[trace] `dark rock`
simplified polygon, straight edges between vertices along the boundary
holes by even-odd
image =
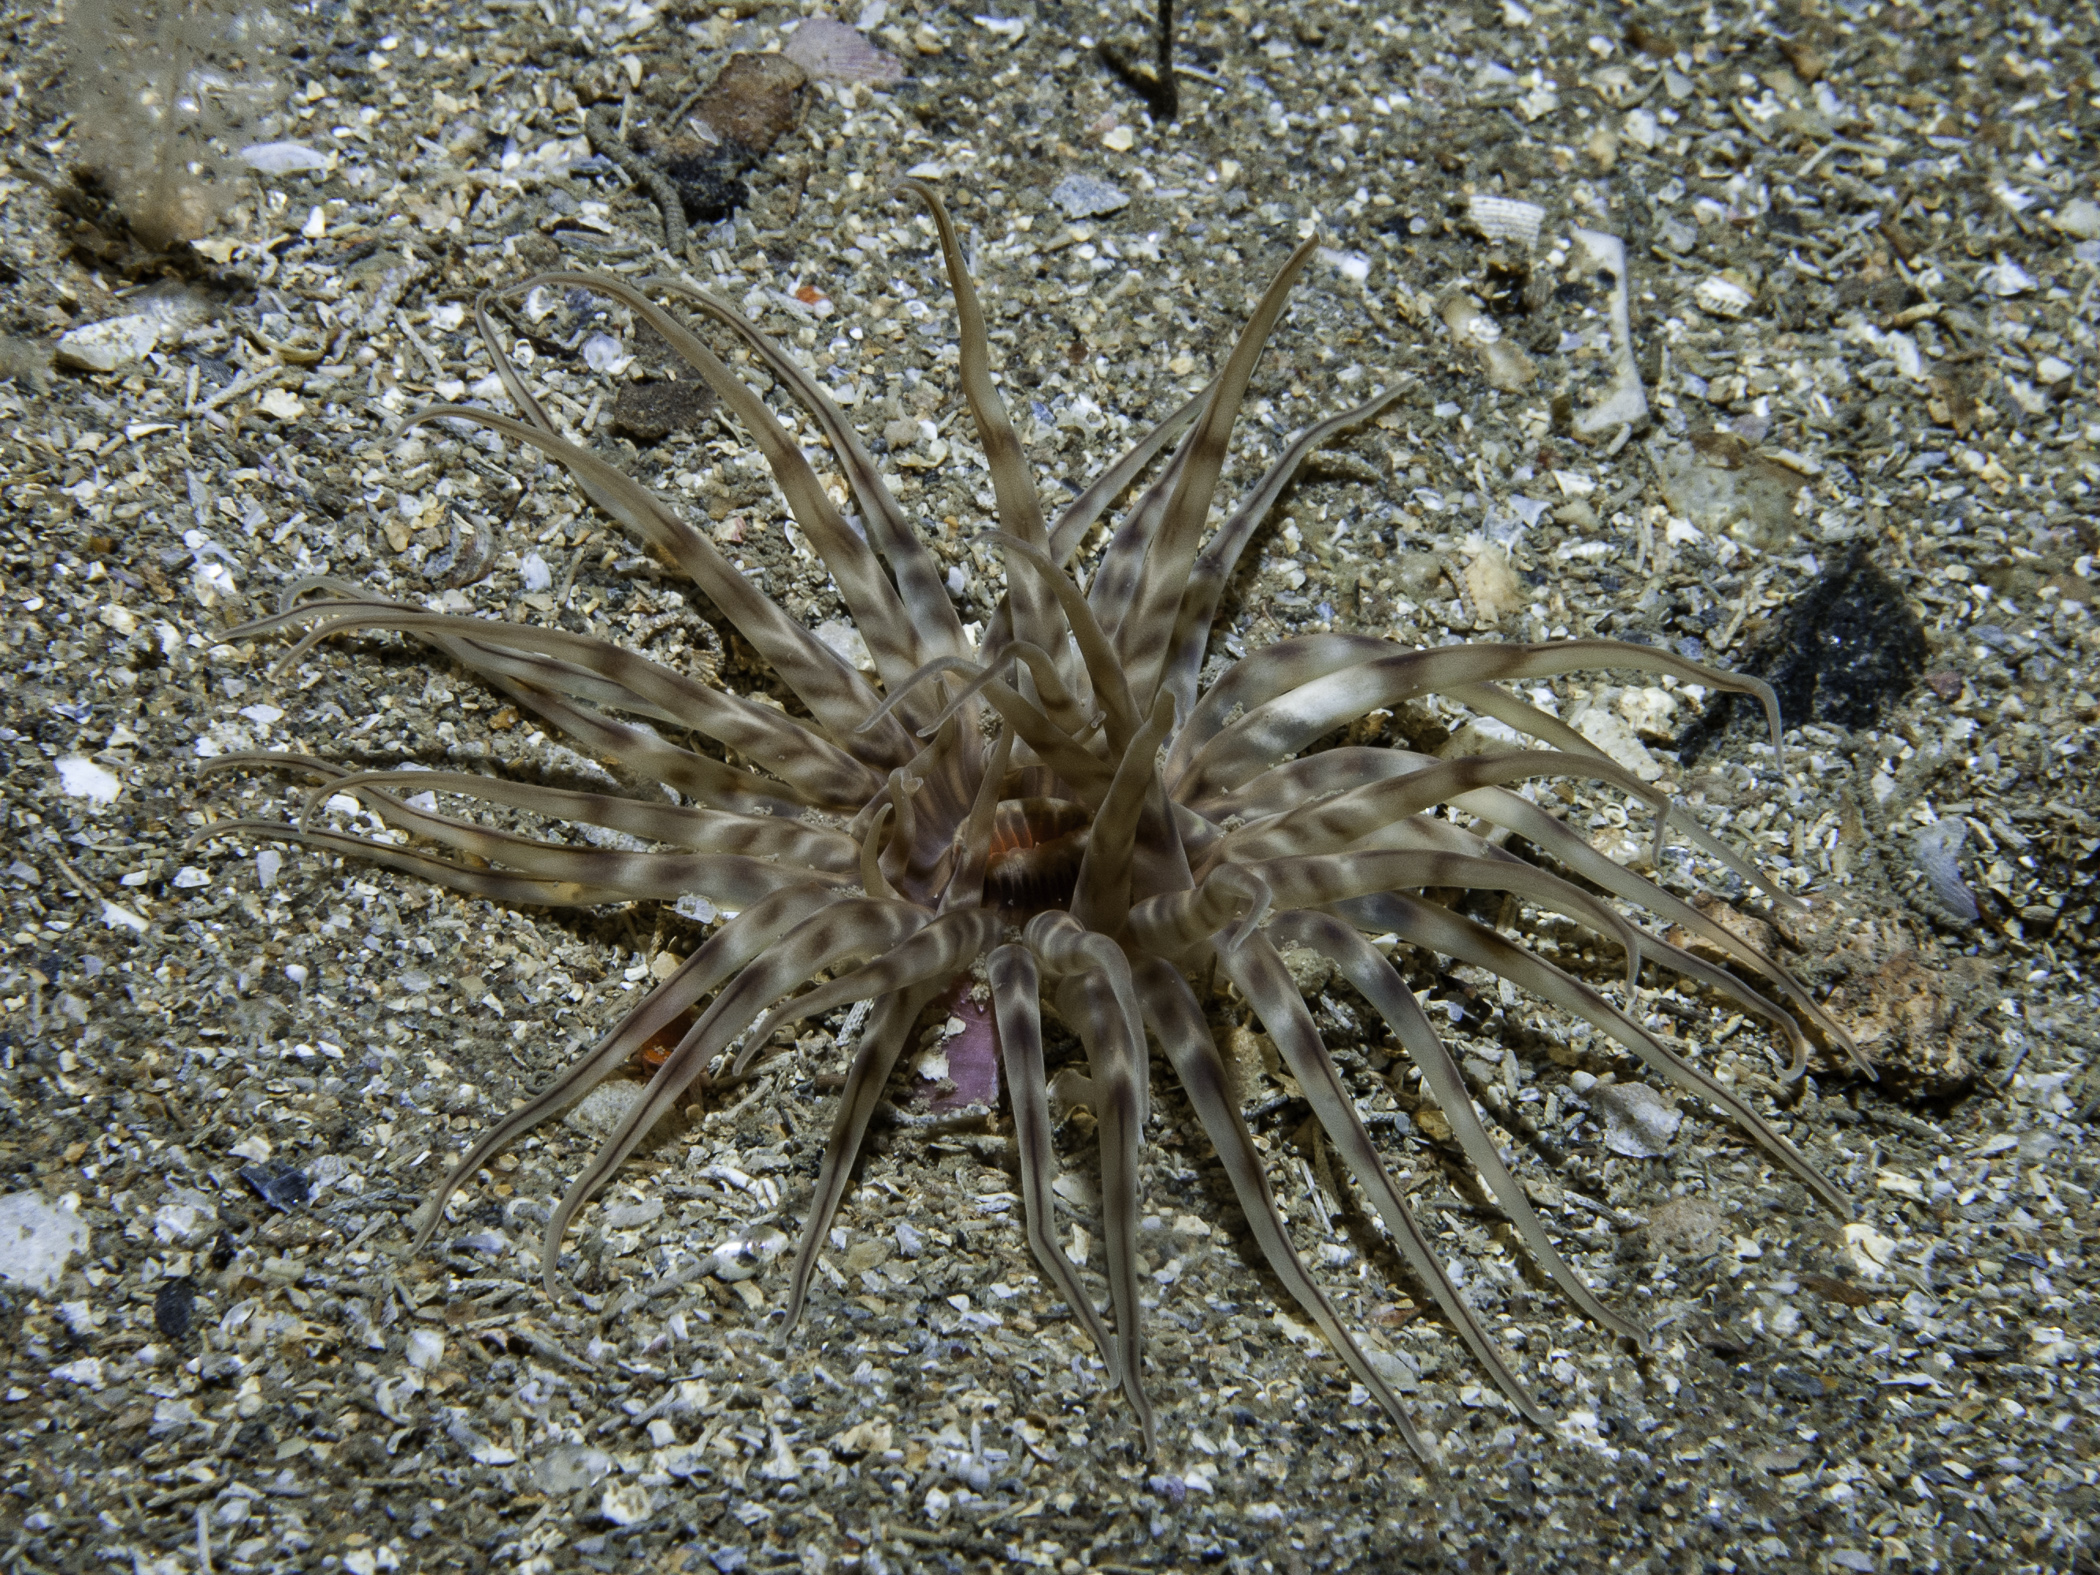
[[[1822,1379],[1812,1374],[1803,1373],[1796,1370],[1781,1368],[1771,1374],[1771,1383],[1773,1388],[1787,1397],[1798,1400],[1817,1400],[1824,1397],[1826,1390]]]
[[[734,54],[711,84],[676,122],[642,134],[638,147],[666,174],[677,191],[688,222],[715,223],[749,202],[749,191],[742,177],[800,119],[802,91],[809,78],[801,66],[781,55]]]
[[[1818,576],[1787,614],[1776,634],[1753,651],[1742,669],[1773,684],[1785,726],[1814,721],[1852,730],[1871,725],[1921,680],[1928,650],[1922,625],[1900,590],[1874,564],[1863,545],[1856,545],[1839,565]],[[1741,708],[1742,696],[1722,695],[1684,731],[1676,746],[1687,765],[1722,734]]]
[[[611,413],[615,430],[639,443],[656,443],[675,431],[695,426],[714,405],[714,395],[704,384],[680,381],[664,381],[624,385],[615,398]]]
[[[697,223],[716,223],[749,201],[748,188],[737,172],[746,162],[740,149],[725,147],[713,153],[667,161],[665,171],[678,192],[688,220]]]

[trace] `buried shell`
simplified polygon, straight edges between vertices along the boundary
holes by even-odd
[[[761,593],[668,503],[557,432],[479,314],[518,418],[444,405],[416,419],[468,421],[561,462],[596,506],[683,569],[799,699],[806,717],[746,700],[604,641],[558,629],[439,614],[349,590],[292,605],[241,632],[305,631],[287,663],[330,634],[376,630],[416,638],[630,776],[674,788],[690,802],[544,787],[454,771],[354,771],[307,756],[242,755],[214,765],[288,769],[319,782],[309,806],[348,793],[393,828],[393,843],[256,819],[213,826],[353,855],[499,902],[559,906],[698,896],[734,914],[590,1051],[461,1155],[432,1204],[419,1240],[440,1227],[445,1202],[480,1166],[664,1035],[649,1084],[551,1213],[541,1259],[550,1294],[564,1231],[670,1108],[712,1076],[743,1076],[782,1027],[867,1002],[794,1262],[786,1322],[793,1327],[870,1122],[923,1010],[979,967],[990,985],[1031,1249],[1153,1436],[1139,1319],[1138,1181],[1156,1039],[1278,1280],[1420,1455],[1429,1452],[1292,1243],[1212,1032],[1206,993],[1228,981],[1270,1040],[1376,1220],[1476,1359],[1527,1418],[1546,1419],[1417,1224],[1283,960],[1287,947],[1321,955],[1399,1041],[1463,1151],[1543,1271],[1593,1320],[1638,1338],[1561,1257],[1475,1109],[1459,1066],[1376,938],[1458,958],[1582,1019],[1677,1087],[1717,1106],[1834,1211],[1844,1199],[1731,1088],[1681,1060],[1629,1013],[1633,980],[1651,962],[1724,995],[1806,1053],[1796,1014],[1850,1044],[1779,964],[1694,907],[1614,862],[1515,789],[1540,777],[1599,781],[1651,805],[1661,839],[1675,831],[1785,901],[1783,893],[1573,730],[1505,685],[1615,667],[1758,695],[1777,724],[1770,688],[1643,646],[1596,640],[1418,649],[1336,632],[1284,639],[1201,681],[1216,613],[1245,547],[1306,456],[1392,402],[1387,392],[1301,432],[1213,530],[1207,529],[1232,431],[1257,360],[1315,243],[1291,255],[1208,388],[1154,428],[1054,518],[1046,516],[990,375],[985,325],[946,212],[925,186],[909,183],[933,211],[959,315],[961,382],[991,474],[1008,591],[979,638],[964,632],[936,563],[836,405],[795,359],[724,301],[684,283],[557,273],[532,282],[610,296],[663,337],[748,431],[866,643],[870,679]],[[1045,994],[1083,1045],[1099,1141],[1110,1329],[1054,1234],[1049,1194],[1056,1175],[1040,1013]],[[1538,747],[1448,761],[1386,747],[1307,748],[1373,711],[1435,693],[1507,725]],[[1574,976],[1431,894],[1490,891],[1568,920],[1626,953],[1628,998]],[[847,521],[794,438],[661,297],[692,307],[764,366],[827,438],[866,533]],[[455,798],[623,834],[633,851],[570,844],[492,826],[437,806]],[[1090,531],[1135,487],[1082,588],[1070,566]],[[1729,962],[1717,967],[1634,923],[1636,912],[1683,928]]]

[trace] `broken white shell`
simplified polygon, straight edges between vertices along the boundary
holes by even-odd
[[[1470,295],[1457,294],[1446,301],[1440,311],[1455,340],[1473,349],[1489,386],[1505,391],[1516,391],[1528,385],[1537,375],[1536,366],[1522,348],[1503,338],[1500,327]]]
[[[1740,285],[1717,274],[1706,279],[1694,288],[1694,298],[1701,309],[1711,315],[1731,319],[1741,319],[1754,303],[1754,296]]]
[[[1589,442],[1645,421],[1649,409],[1632,348],[1625,249],[1622,239],[1608,233],[1577,228],[1569,232],[1580,250],[1584,267],[1609,273],[1614,283],[1609,302],[1614,372],[1614,385],[1596,404],[1576,418],[1572,427],[1579,438]]]

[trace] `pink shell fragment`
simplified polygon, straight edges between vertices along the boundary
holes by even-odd
[[[946,1055],[948,1091],[933,1093],[928,1103],[929,1112],[939,1115],[973,1107],[996,1105],[999,1095],[999,1048],[990,1001],[973,1002],[968,978],[949,1005],[949,1014],[963,1023],[963,1031],[948,1038],[943,1046]]]
[[[873,46],[857,29],[829,17],[813,17],[799,24],[781,51],[815,80],[888,84],[902,80],[906,70],[899,59]]]

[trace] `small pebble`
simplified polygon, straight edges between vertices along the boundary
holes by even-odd
[[[138,360],[156,348],[162,329],[158,317],[141,313],[110,319],[70,331],[59,339],[55,354],[60,365],[87,372],[108,373]]]
[[[70,1202],[52,1203],[36,1192],[22,1192],[0,1197],[0,1278],[47,1296],[54,1290],[72,1258],[89,1250],[89,1230]]]
[[[1594,1100],[1604,1116],[1606,1146],[1614,1153],[1633,1158],[1654,1158],[1666,1153],[1683,1119],[1673,1104],[1645,1084],[1614,1084],[1595,1090]]]
[[[1070,174],[1059,181],[1051,190],[1051,198],[1069,218],[1076,221],[1117,212],[1128,205],[1130,199],[1124,191],[1106,182],[1085,174]]]

